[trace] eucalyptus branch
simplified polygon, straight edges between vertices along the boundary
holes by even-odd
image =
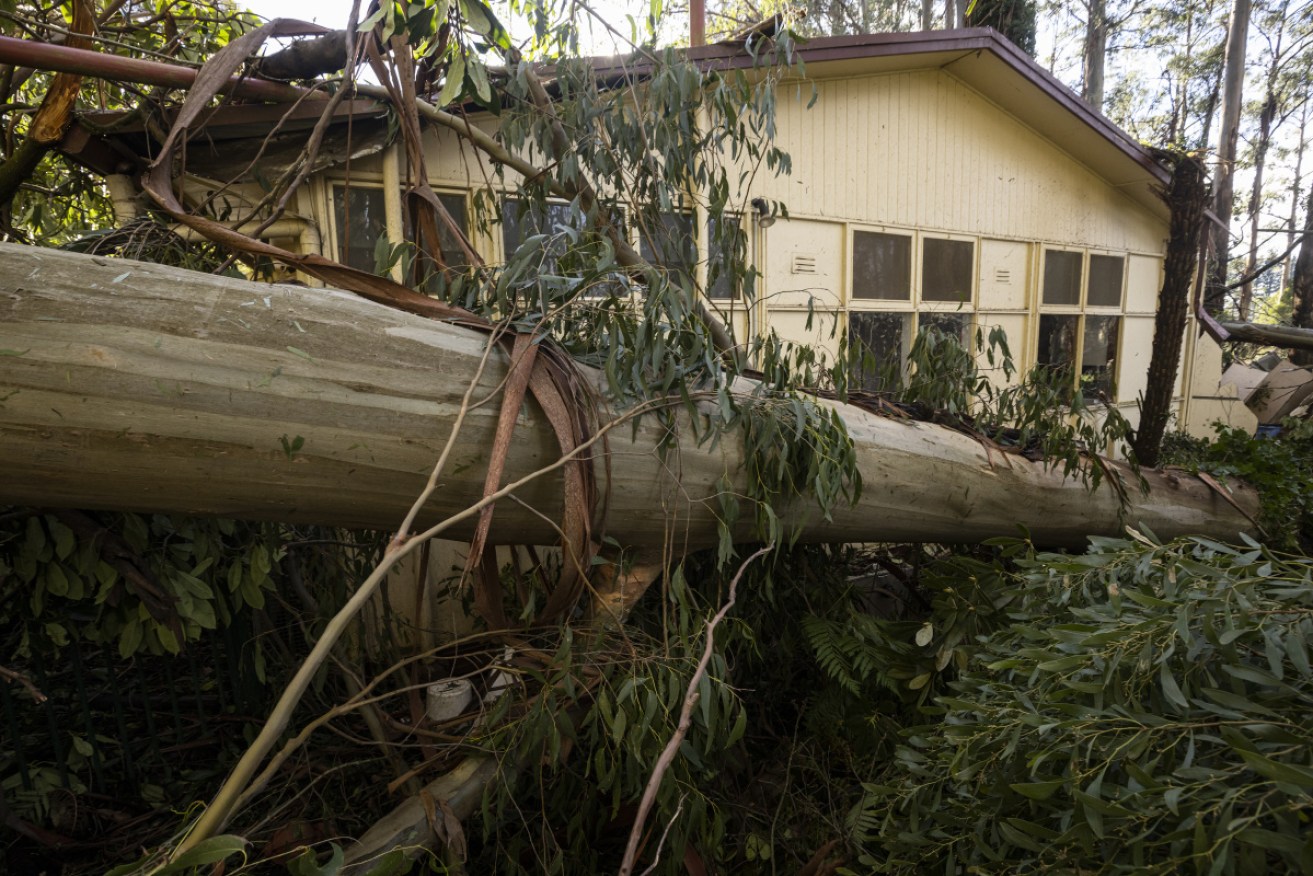
[[[551,194],[566,199],[579,198],[586,211],[596,206],[596,196],[586,181],[578,188],[567,187],[549,175],[548,171],[510,152],[491,135],[458,116],[447,112],[417,97],[414,101],[415,110],[423,117],[452,130],[495,162],[518,173],[527,180],[543,180]],[[711,335],[712,343],[720,354],[728,357],[738,365],[742,365],[742,351],[738,349],[728,328],[698,297],[689,302]],[[629,269],[651,269],[651,265],[638,254],[600,211],[594,210],[594,220],[613,245],[618,263]],[[381,100],[392,100],[387,88],[357,82],[356,93]],[[542,87],[532,71],[528,71],[529,81]],[[557,120],[553,135],[561,128]]]
[[[751,555],[743,562],[730,583],[727,601],[707,624],[703,653],[688,685],[677,728],[657,760],[636,814],[619,872],[620,876],[629,876],[633,871],[646,820],[665,774],[673,763],[679,748],[691,727],[692,711],[699,699],[698,687],[705,674],[713,653],[715,628],[726,616],[735,603],[738,583],[752,561],[774,549],[774,544],[768,544]]]
[[[170,860],[175,860],[204,840],[219,833],[235,813],[240,800],[249,795],[247,790],[258,769],[290,722],[292,714],[322,664],[354,618],[369,600],[395,564],[424,542],[477,515],[484,509],[539,478],[562,468],[606,437],[611,431],[652,410],[678,404],[680,400],[662,399],[648,401],[634,407],[600,428],[589,438],[551,463],[514,481],[404,542],[393,541],[387,553],[342,609],[330,620],[320,637],[289,683],[255,740],[242,756],[208,808],[170,856]],[[453,430],[448,443],[454,442],[457,433]]]

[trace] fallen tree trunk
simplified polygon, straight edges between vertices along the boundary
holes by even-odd
[[[1313,349],[1313,329],[1287,326],[1251,323],[1241,323],[1223,322],[1222,326],[1230,336],[1228,340],[1238,341],[1295,350],[1308,351]]]
[[[396,528],[443,446],[487,342],[485,333],[406,314],[339,291],[253,283],[147,264],[0,244],[0,451],[7,462],[0,501],[17,504],[190,513],[376,528]],[[1148,473],[1151,492],[1142,497],[1132,484],[1124,516],[1114,490],[1089,491],[1077,480],[940,426],[879,417],[849,406],[839,406],[855,445],[864,488],[856,506],[835,508],[828,522],[810,500],[776,510],[809,541],[975,541],[1027,528],[1036,542],[1079,546],[1091,534],[1117,535],[1126,524],[1146,526],[1164,538],[1192,532],[1228,538],[1252,527],[1257,498],[1245,487],[1229,498],[1191,476]],[[635,548],[673,541],[694,549],[717,539],[718,484],[725,475],[741,496],[746,474],[738,441],[699,445],[686,434],[665,458],[656,450],[666,430],[650,417],[611,433],[608,464],[595,465],[603,500],[595,530]],[[495,401],[472,409],[438,491],[420,516],[421,525],[463,510],[480,498],[499,407]],[[562,510],[560,475],[553,472],[499,503],[490,541],[504,543],[555,543]],[[559,457],[554,432],[532,402],[524,407],[502,481],[509,484]],[[481,376],[475,399],[496,395],[508,368],[500,350]],[[742,522],[735,536],[752,538],[751,522]],[[473,521],[450,536],[469,536]]]

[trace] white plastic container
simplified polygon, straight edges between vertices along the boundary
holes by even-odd
[[[461,715],[472,699],[472,687],[469,681],[462,679],[452,679],[431,684],[427,688],[427,716],[432,720],[439,723],[453,719]]]

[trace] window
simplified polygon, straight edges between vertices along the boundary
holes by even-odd
[[[911,301],[911,236],[865,231],[855,231],[853,237],[852,298],[903,301]]]
[[[1045,314],[1040,316],[1039,325],[1039,349],[1036,363],[1054,369],[1074,369],[1076,357],[1078,333],[1080,329],[1080,315],[1059,315]]]
[[[747,283],[750,277],[735,277],[728,268],[732,264],[746,264],[747,236],[742,226],[741,216],[724,214],[717,218],[714,214],[708,221],[707,227],[708,235],[707,294],[710,299],[735,300],[740,299],[741,287]]]
[[[672,283],[687,286],[692,284],[693,269],[699,257],[694,232],[694,220],[690,213],[662,213],[655,227],[639,227],[639,255],[650,264],[665,271]]]
[[[925,237],[923,241],[922,280],[922,301],[968,303],[972,301],[972,282],[974,271],[974,242]]]
[[[332,189],[335,227],[337,236],[337,261],[355,268],[372,273],[376,271],[375,247],[378,240],[387,238],[386,210],[383,189],[378,187],[333,185]]]
[[[971,315],[966,313],[941,312],[922,312],[918,318],[918,332],[923,331],[928,328],[933,328],[946,335],[955,337],[964,349],[971,350],[972,339],[971,334]]]
[[[456,235],[444,222],[437,221],[437,233],[439,241],[442,263],[450,268],[461,269],[469,266],[467,256]],[[448,193],[437,193],[437,198],[462,234],[468,239],[469,229],[465,195]],[[407,237],[419,245],[418,236],[412,228]],[[424,253],[425,262],[431,265],[434,261],[429,254]]]
[[[1115,359],[1117,354],[1121,317],[1115,316],[1087,315],[1085,319],[1082,347],[1080,380],[1082,393],[1087,400],[1111,400],[1115,398]]]
[[[1089,276],[1087,295],[1087,306],[1120,307],[1122,302],[1122,294],[1125,259],[1119,256],[1099,255],[1090,255]]]
[[[975,242],[920,235],[920,265],[913,258],[916,234],[854,229],[851,238],[851,287],[849,300],[848,335],[852,352],[866,361],[853,361],[852,385],[873,391],[893,389],[901,380],[914,337],[928,327],[956,338],[970,350],[975,273]]]
[[[1080,306],[1082,253],[1057,250],[1045,250],[1042,298],[1043,304]]]
[[[853,387],[875,392],[893,390],[899,385],[911,338],[912,314],[854,311],[849,313],[848,330],[852,367],[851,379]]]
[[[1084,256],[1081,252],[1048,249],[1044,255],[1044,282],[1041,298],[1043,305],[1077,309],[1075,313],[1045,313],[1040,316],[1038,363],[1055,368],[1062,367],[1071,370],[1086,401],[1115,401],[1115,367],[1121,324],[1120,315],[1087,312],[1089,308],[1122,308],[1125,257],[1103,254],[1090,254],[1082,276]]]
[[[562,203],[533,203],[514,198],[504,198],[502,204],[503,239],[505,257],[509,259],[526,239],[541,234],[550,237],[544,248],[543,271],[550,273],[557,273],[557,262],[565,252],[568,246],[567,240],[561,235],[561,231],[575,226],[574,214],[570,204]]]

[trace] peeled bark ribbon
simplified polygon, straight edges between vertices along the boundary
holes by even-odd
[[[0,208],[8,206],[20,188],[31,177],[46,154],[61,141],[72,119],[72,113],[80,90],[82,75],[75,73],[57,73],[54,78],[28,129],[26,139],[0,167]],[[88,35],[92,33],[95,23],[91,0],[75,0],[73,6],[74,12],[69,35],[64,46],[74,49],[88,49],[92,45]]]

